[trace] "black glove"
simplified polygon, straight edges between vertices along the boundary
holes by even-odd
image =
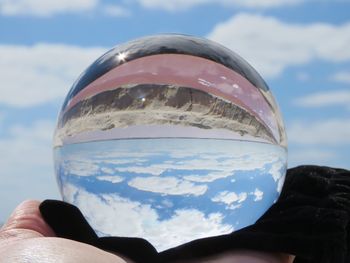
[[[122,254],[138,263],[158,262],[162,263],[178,260],[198,259],[230,250],[245,249],[269,252],[279,252],[296,255],[295,263],[350,263],[350,233],[349,229],[350,211],[350,171],[326,167],[312,166],[301,166],[289,170],[279,199],[256,223],[252,225],[227,235],[199,239],[165,251],[158,253],[150,243],[143,239],[139,238],[111,237],[98,237],[78,209],[74,206],[61,201],[47,200],[41,204],[40,210],[45,220],[52,228],[56,232],[57,236],[74,240],[92,245],[107,251],[115,252]]]

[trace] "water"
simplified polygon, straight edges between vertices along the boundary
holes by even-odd
[[[278,197],[283,184],[286,167],[286,150],[278,145],[256,142],[232,140],[171,138],[131,139],[98,141],[65,145],[54,149],[56,175],[63,199],[79,207],[99,236],[121,236],[146,238],[159,252],[199,238],[227,234],[253,223],[268,209]]]

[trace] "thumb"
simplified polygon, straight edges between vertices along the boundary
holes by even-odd
[[[40,202],[35,200],[28,200],[23,202],[16,208],[7,221],[0,230],[0,241],[10,241],[14,240],[31,238],[40,237],[44,237],[55,236],[54,232],[48,225],[44,220],[41,215],[39,209]]]

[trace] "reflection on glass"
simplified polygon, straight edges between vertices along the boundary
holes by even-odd
[[[68,94],[61,111],[55,133],[54,150],[56,173],[63,199],[77,205],[100,236],[111,235],[146,238],[160,251],[200,238],[227,234],[255,222],[278,197],[283,183],[286,167],[286,138],[281,116],[271,93],[263,80],[247,63],[234,53],[215,43],[203,39],[177,35],[160,35],[136,40],[112,49],[93,63],[77,80]]]

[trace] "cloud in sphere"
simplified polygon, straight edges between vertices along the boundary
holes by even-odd
[[[207,216],[201,212],[195,209],[188,209],[176,210],[173,216],[166,220],[160,220],[156,210],[152,209],[150,205],[144,204],[121,197],[115,194],[111,194],[95,195],[68,183],[63,190],[68,199],[73,200],[79,207],[83,213],[93,225],[92,226],[100,231],[101,235],[107,234],[118,236],[130,236],[141,237],[145,238],[155,245],[159,251],[182,244],[186,242],[206,236],[214,236],[229,233],[233,231],[232,227],[223,223],[223,216],[219,213],[212,213]],[[174,233],[171,235],[164,235],[164,233]]]
[[[159,177],[155,176],[153,177],[137,177],[131,180],[128,184],[132,187],[136,188],[143,191],[147,191],[164,194],[175,195],[188,195],[186,194],[197,196],[202,195],[206,192],[208,187],[204,184],[196,185],[190,182],[184,180],[180,180],[175,177]]]

